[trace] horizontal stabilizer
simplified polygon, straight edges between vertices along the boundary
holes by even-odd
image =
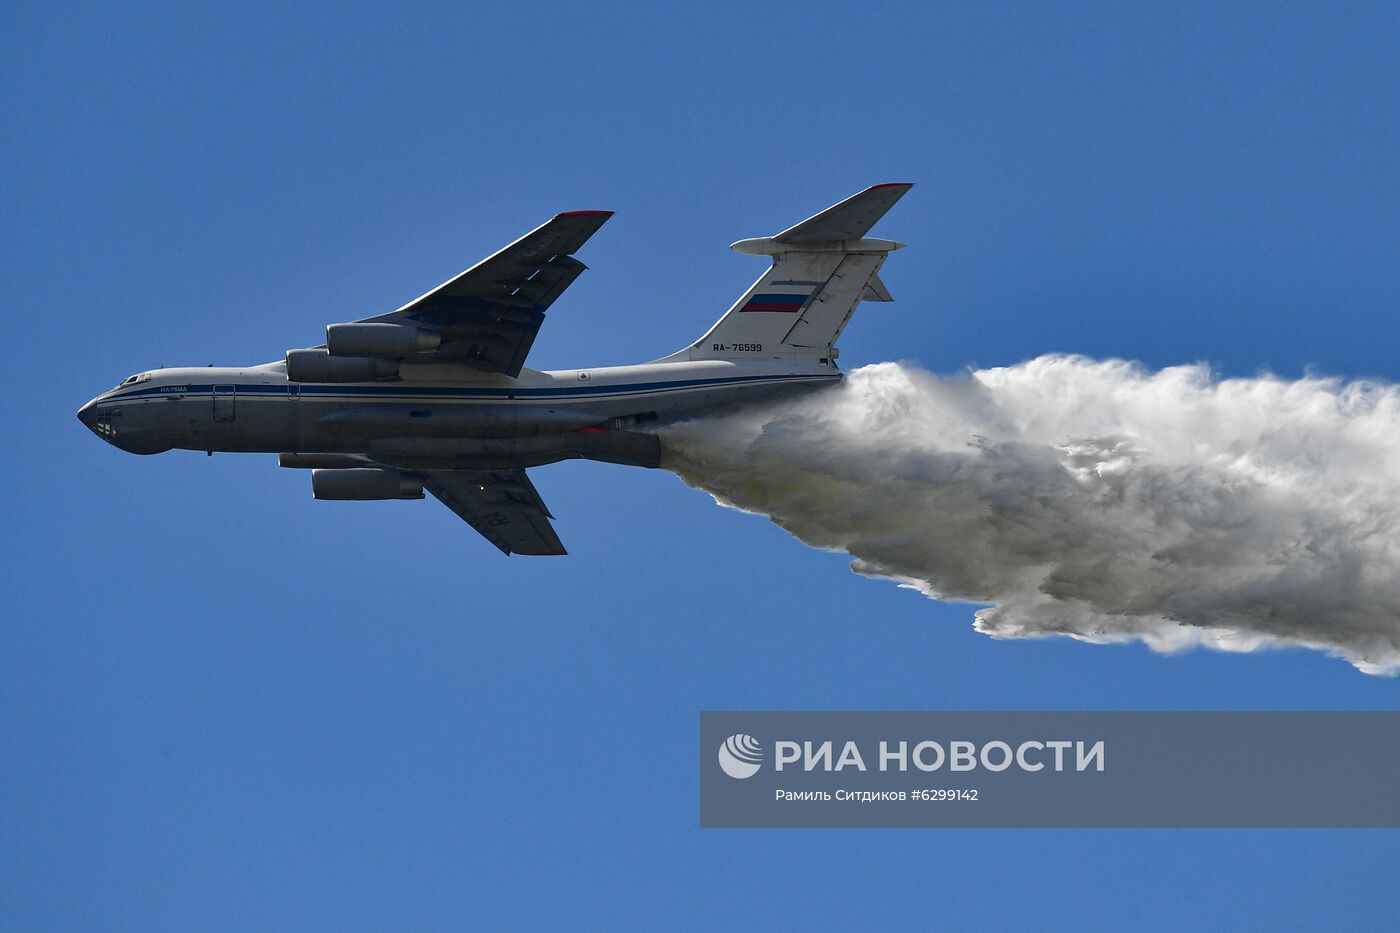
[[[799,244],[863,239],[868,232],[912,186],[910,182],[877,185],[866,189],[772,237],[777,243]]]

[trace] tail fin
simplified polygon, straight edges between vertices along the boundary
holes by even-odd
[[[888,253],[904,244],[866,237],[866,233],[912,185],[903,183],[873,186],[774,236],[737,241],[732,248],[741,253],[773,256],[773,264],[700,340],[662,362],[709,359],[799,359],[828,363],[837,355],[834,345],[860,300],[885,301],[893,300],[877,274]]]

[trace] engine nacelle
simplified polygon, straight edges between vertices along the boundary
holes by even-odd
[[[343,383],[372,381],[397,378],[399,369],[399,360],[379,357],[354,357],[332,356],[324,349],[300,349],[287,351],[286,358],[287,375],[290,382],[310,382]]]
[[[314,498],[324,500],[353,500],[420,499],[424,497],[422,480],[396,470],[368,468],[348,469],[312,469],[312,486]]]
[[[413,325],[389,323],[349,323],[327,325],[327,347],[330,355],[338,357],[400,357],[437,348],[441,341],[440,335]]]

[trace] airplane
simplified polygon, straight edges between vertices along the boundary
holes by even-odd
[[[904,244],[867,236],[871,228],[911,188],[908,182],[872,186],[773,236],[741,240],[731,245],[739,253],[772,257],[770,267],[699,340],[668,356],[646,364],[551,371],[530,370],[523,364],[551,305],[586,268],[574,255],[612,215],[610,211],[563,212],[493,255],[391,313],[327,326],[324,345],[287,351],[282,360],[249,367],[166,368],[136,373],[81,407],[77,418],[98,436],[121,450],[146,455],[172,450],[278,453],[281,467],[310,469],[313,498],[325,500],[421,499],[430,492],[507,555],[562,555],[566,552],[525,469],[574,458],[653,468],[662,462],[655,426],[828,386],[841,380],[835,344],[859,302],[893,300],[877,274],[888,254]]]

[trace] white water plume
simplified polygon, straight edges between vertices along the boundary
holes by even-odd
[[[975,613],[975,629],[997,638],[1061,634],[1099,643],[1138,639],[1163,652],[1198,645],[1243,652],[1273,643],[1305,645],[1340,656],[1367,673],[1396,673],[1400,661],[1400,387],[1320,378],[1215,379],[1205,366],[1180,366],[1152,373],[1131,362],[1046,355],[1025,363],[946,378],[895,363],[857,369],[838,387],[750,411],[681,423],[664,430],[665,466],[724,505],[767,516],[807,545],[850,553],[857,573],[893,578],[932,597],[991,604]]]

